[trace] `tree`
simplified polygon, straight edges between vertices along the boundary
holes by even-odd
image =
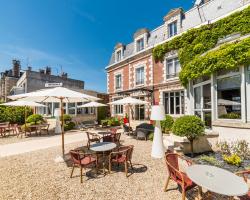
[[[193,141],[204,134],[205,128],[204,122],[198,117],[196,116],[187,115],[179,118],[174,122],[172,129],[172,131],[175,135],[183,137],[188,137],[186,138],[190,141],[191,149],[191,155],[193,158]]]

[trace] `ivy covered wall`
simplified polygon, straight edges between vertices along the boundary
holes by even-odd
[[[192,29],[181,35],[174,38],[166,43],[156,46],[153,50],[153,56],[156,62],[163,61],[166,53],[173,50],[178,50],[178,55],[182,68],[179,79],[185,87],[188,81],[205,75],[209,75],[221,69],[232,69],[237,67],[242,64],[250,64],[250,39],[246,39],[229,44],[222,45],[219,49],[209,52],[204,55],[202,55],[216,46],[218,40],[231,34],[238,33],[245,35],[250,33],[250,7],[249,7],[239,12],[235,13],[212,24],[205,25],[195,29]]]

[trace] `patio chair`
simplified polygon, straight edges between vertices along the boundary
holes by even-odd
[[[83,174],[82,172],[83,168],[85,171],[87,166],[88,168],[90,165],[94,165],[97,172],[98,163],[98,159],[96,155],[92,154],[87,154],[82,152],[78,150],[71,150],[70,153],[71,159],[73,163],[72,169],[71,173],[70,178],[72,178],[75,166],[80,168],[80,180],[81,184],[83,181],[83,177],[82,179]]]
[[[14,124],[13,127],[14,131],[18,138],[20,135],[22,139],[22,136],[24,133],[21,128],[22,127],[17,124]]]
[[[186,191],[190,190],[191,189],[196,186],[195,183],[192,182],[184,172],[180,171],[179,164],[179,159],[183,160],[187,165],[191,165],[192,164],[191,161],[186,159],[182,156],[178,154],[174,153],[166,153],[165,157],[166,159],[166,163],[168,171],[168,176],[164,190],[166,193],[168,186],[170,178],[171,179],[179,185],[177,186],[180,186],[182,190],[182,200],[185,200]]]
[[[241,171],[236,173],[236,175],[243,177],[244,180],[247,184],[248,178],[250,175],[250,170],[245,170],[247,171]],[[250,190],[247,192],[249,193],[243,196],[242,196],[237,197],[241,200],[250,200]]]
[[[94,143],[99,142],[100,142],[100,138],[101,139],[99,135],[93,133],[87,132],[86,131],[88,141],[87,142],[87,148],[89,149],[92,142],[96,142]]]
[[[45,131],[49,136],[49,128],[50,124],[42,124],[40,128],[41,133],[43,131]]]
[[[128,125],[123,124],[124,135],[125,134],[129,135],[132,134],[133,136],[134,132],[132,128],[133,127],[126,126]]]
[[[129,164],[131,168],[133,171],[133,166],[131,161],[132,159],[132,155],[134,146],[132,145],[128,145],[130,146],[122,146],[117,149],[116,150],[116,151],[110,153],[109,158],[109,173],[111,173],[112,163],[117,163],[118,165],[120,164],[124,164],[125,168],[125,173],[127,178],[128,176],[128,166]]]

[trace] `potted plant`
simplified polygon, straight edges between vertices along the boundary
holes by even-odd
[[[163,132],[167,134],[168,134],[172,127],[174,123],[174,119],[169,115],[167,115],[166,114],[165,119],[164,121],[161,121],[161,127]]]
[[[125,116],[123,119],[123,123],[125,124],[129,123],[129,120],[127,112]]]
[[[198,117],[197,116],[187,115],[188,116],[183,116],[177,119],[176,120],[173,125],[172,130],[173,133],[178,136],[185,137],[190,141],[191,149],[191,155],[193,158],[193,141],[204,134],[205,128],[204,122]]]

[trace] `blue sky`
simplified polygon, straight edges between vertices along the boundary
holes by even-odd
[[[186,10],[192,6],[192,0],[156,0],[152,1],[142,0],[126,0],[122,1],[116,0],[0,0],[0,71],[11,68],[11,60],[14,58],[21,60],[22,69],[26,69],[28,64],[35,70],[51,65],[53,74],[59,74],[62,66],[63,71],[68,73],[71,78],[85,80],[85,88],[106,92],[106,76],[104,68],[108,63],[109,59],[114,47],[117,42],[128,43],[132,41],[133,33],[140,28],[145,27],[151,30],[162,24],[163,17],[171,8],[182,7]]]

